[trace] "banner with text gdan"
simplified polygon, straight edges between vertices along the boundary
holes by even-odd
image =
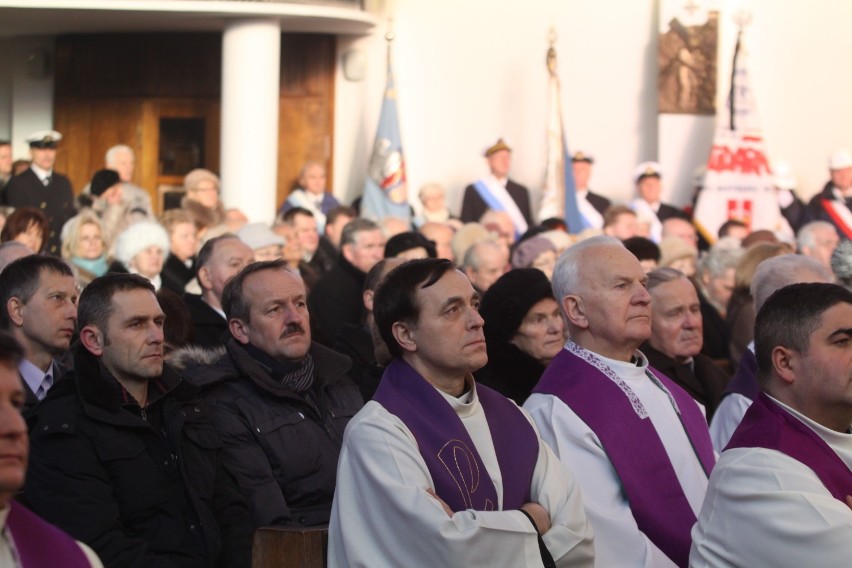
[[[695,225],[709,243],[716,242],[719,227],[729,219],[735,219],[743,222],[753,231],[764,229],[775,232],[792,233],[780,211],[748,73],[745,51],[742,46],[742,31],[740,31],[734,56],[731,87],[726,106],[726,110],[718,114],[713,144],[707,165],[703,186],[698,198],[694,215]]]

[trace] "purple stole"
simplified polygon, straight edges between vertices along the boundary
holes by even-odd
[[[757,361],[754,353],[749,349],[743,354],[736,372],[730,380],[723,396],[735,393],[746,397],[753,402],[760,392],[760,387],[757,378]]]
[[[373,399],[405,423],[416,439],[419,451],[427,466],[435,485],[435,492],[455,512],[470,509],[482,511],[496,510],[499,504],[496,489],[471,439],[460,418],[440,393],[406,362],[396,359],[388,366]],[[503,482],[503,510],[517,509],[529,502],[532,478],[539,452],[539,443],[536,433],[525,416],[516,405],[498,393],[482,385],[476,384],[476,393],[483,408],[492,439]]]
[[[12,536],[21,564],[25,568],[32,568],[61,566],[65,568],[90,568],[90,563],[81,549],[73,539],[64,532],[43,520],[15,501],[10,501],[11,508],[7,520],[7,526]]]
[[[800,462],[813,470],[826,488],[835,498],[844,503],[847,495],[852,495],[852,472],[847,465],[825,441],[808,426],[774,402],[765,394],[761,392],[749,408],[724,451],[735,448],[764,448],[778,451]]]
[[[639,529],[678,566],[687,567],[691,542],[690,531],[696,519],[661,440],[640,401],[615,373],[607,374],[595,365],[610,369],[593,354],[571,342],[550,363],[533,392],[555,395],[563,401],[598,437],[618,476]],[[649,367],[650,371],[669,392],[679,412],[679,417],[708,478],[715,461],[707,423],[697,404],[685,391],[663,374]]]

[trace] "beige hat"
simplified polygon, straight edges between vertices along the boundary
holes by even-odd
[[[697,259],[698,255],[697,248],[689,244],[679,237],[666,237],[659,242],[660,254],[659,266],[663,267],[668,266],[673,262],[680,259],[690,257]]]

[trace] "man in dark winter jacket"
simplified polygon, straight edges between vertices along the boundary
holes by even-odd
[[[202,403],[196,398],[197,388],[181,380],[163,361],[163,315],[149,280],[132,274],[109,274],[90,283],[80,298],[78,317],[81,344],[75,354],[75,370],[51,389],[31,418],[31,459],[24,495],[36,513],[92,547],[107,566],[138,567],[248,567],[251,562],[252,527],[246,506],[229,473],[222,465],[222,443]]]
[[[226,353],[213,366],[196,368],[188,379],[200,386],[225,443],[225,463],[237,479],[257,526],[272,525],[312,526],[328,523],[336,481],[336,467],[346,423],[364,405],[359,390],[347,375],[351,364],[348,358],[311,341],[310,326],[304,283],[281,259],[250,264],[225,285],[222,302],[232,337],[225,345]]]

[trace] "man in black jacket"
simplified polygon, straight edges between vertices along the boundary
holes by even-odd
[[[672,379],[705,408],[706,418],[710,421],[721,399],[728,381],[727,375],[707,357],[700,353],[703,343],[702,318],[699,299],[694,284],[677,269],[666,267],[657,269],[649,273],[647,286],[652,298],[652,332],[650,338],[640,348],[648,359],[650,365]]]
[[[347,376],[350,366],[348,358],[311,341],[305,287],[300,277],[288,269],[285,260],[252,263],[226,284],[222,300],[232,338],[225,344],[226,352],[213,366],[195,368],[188,379],[201,387],[225,446],[225,464],[236,477],[257,526],[278,525],[312,526],[328,523],[336,482],[336,469],[344,431],[349,420],[364,404],[357,387]]]
[[[342,324],[360,325],[364,314],[361,297],[366,274],[384,257],[385,240],[380,228],[372,221],[360,218],[351,221],[344,227],[341,238],[341,252],[334,267],[320,279],[310,292],[309,303],[313,340],[327,346],[332,346]]]
[[[53,388],[31,418],[31,458],[24,495],[36,513],[92,547],[107,566],[138,567],[249,567],[251,560],[252,525],[244,502],[222,462],[222,442],[192,384],[181,381],[163,361],[163,315],[149,280],[132,274],[109,274],[90,283],[79,301],[80,344],[75,355],[75,370]]]
[[[221,346],[227,331],[227,321],[221,306],[222,293],[226,282],[255,259],[253,251],[234,234],[226,234],[209,240],[203,245],[196,258],[195,265],[195,274],[202,290],[202,295],[184,294],[183,299],[191,315],[194,328],[194,344],[203,347],[214,347]]]

